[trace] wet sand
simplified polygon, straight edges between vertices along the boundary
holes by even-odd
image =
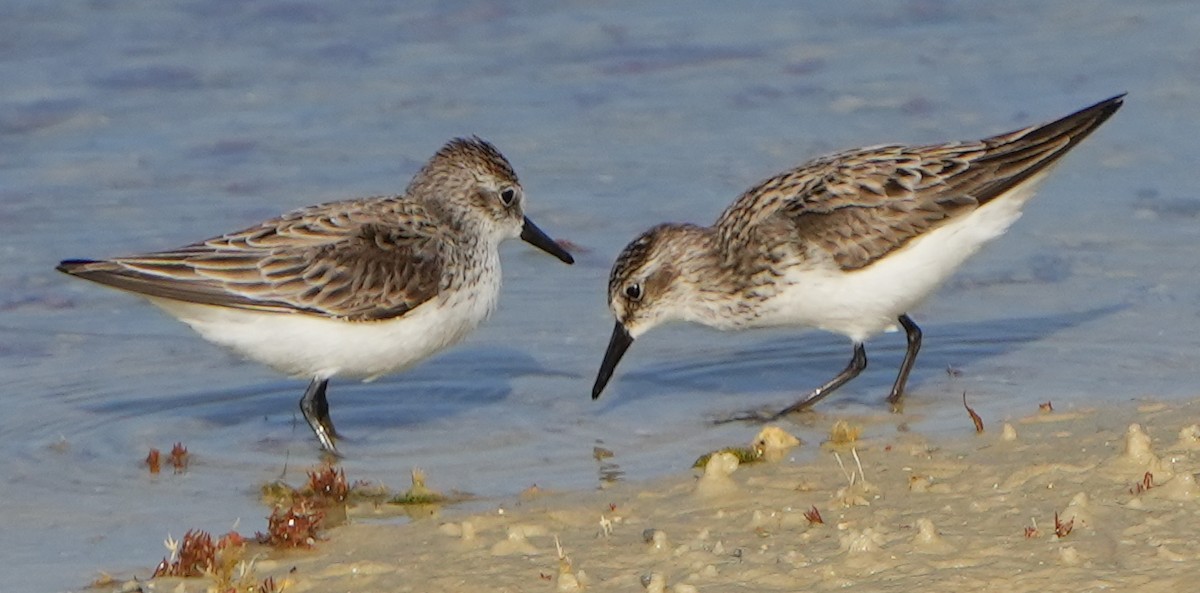
[[[727,453],[714,456],[706,468],[650,482],[622,483],[589,492],[529,492],[481,510],[422,508],[411,521],[397,522],[392,509],[362,504],[350,510],[350,523],[327,531],[313,549],[287,552],[252,548],[254,578],[271,577],[282,591],[649,591],[653,592],[838,590],[856,586],[871,591],[977,591],[1002,586],[1010,592],[1115,590],[1182,591],[1199,576],[1200,542],[1195,537],[1200,498],[1195,476],[1200,470],[1200,399],[1185,403],[1148,402],[1090,409],[1032,410],[1026,417],[984,420],[985,431],[977,435],[965,411],[960,433],[936,439],[907,431],[895,421],[849,420],[850,429],[862,431],[853,442],[804,443],[800,449],[777,449],[776,460],[740,465]],[[149,591],[205,591],[210,579],[160,579],[144,584]],[[810,461],[797,461],[803,448],[819,448]],[[838,417],[819,417],[833,429]],[[749,442],[757,429],[745,427]]]
[[[331,397],[350,476],[402,488],[410,467],[423,467],[433,488],[469,490],[484,499],[411,524],[356,515],[353,527],[332,529],[317,550],[255,564],[255,574],[294,580],[293,589],[338,585],[316,577],[335,555],[366,523],[387,523],[373,544],[388,572],[352,586],[364,590],[427,586],[418,569],[502,588],[545,589],[538,573],[558,567],[551,536],[528,536],[537,556],[487,557],[506,530],[483,519],[502,504],[517,513],[535,504],[571,507],[586,527],[574,530],[530,514],[559,538],[592,589],[638,590],[640,575],[657,569],[672,586],[688,576],[682,560],[648,555],[638,539],[647,524],[662,530],[673,547],[692,541],[706,521],[726,553],[705,558],[721,572],[694,585],[710,592],[738,579],[732,533],[747,534],[744,513],[725,525],[706,508],[689,528],[660,517],[691,499],[624,507],[631,515],[605,539],[591,539],[609,496],[686,486],[690,461],[708,449],[750,440],[755,427],[704,425],[705,418],[750,406],[783,404],[842,369],[851,354],[845,339],[819,332],[769,331],[726,335],[680,325],[639,340],[601,401],[588,394],[612,327],[604,296],[612,260],[627,241],[659,221],[710,223],[735,196],[765,177],[830,151],[871,144],[977,138],[1050,119],[1126,90],[1129,104],[1055,171],[1010,233],[988,246],[914,315],[926,337],[903,418],[878,409],[903,355],[904,337],[887,334],[869,344],[870,369],[790,430],[810,443],[779,464],[738,469],[730,479],[761,501],[764,479],[793,497],[762,509],[818,507],[835,526],[830,489],[846,480],[819,444],[835,418],[852,417],[865,427],[860,455],[870,484],[886,487],[896,444],[914,434],[942,443],[972,430],[957,401],[964,390],[988,425],[974,446],[995,439],[1000,418],[1029,412],[1048,397],[1062,410],[1150,395],[1167,401],[1197,397],[1195,362],[1200,324],[1194,245],[1200,244],[1200,173],[1193,162],[1200,151],[1200,13],[1191,2],[961,3],[935,1],[735,4],[710,1],[689,11],[645,1],[345,3],[333,8],[295,0],[209,4],[70,0],[1,3],[0,154],[0,363],[6,382],[0,497],[0,579],[6,591],[75,591],[102,570],[145,577],[165,552],[160,541],[191,529],[252,534],[267,523],[253,486],[284,474],[294,484],[317,456],[296,404],[305,384],[235,358],[134,297],[74,281],[52,269],[61,258],[114,256],[177,246],[317,202],[400,191],[421,163],[450,137],[477,134],[497,144],[519,171],[534,219],[549,233],[582,246],[577,264],[567,269],[518,244],[504,248],[505,285],[498,312],[462,345],[401,374],[368,384],[340,382]],[[772,567],[779,574],[839,566],[837,532],[799,526],[754,542],[804,553],[811,565]],[[451,536],[434,539],[438,561],[424,567],[387,546],[480,514],[477,541],[450,562]],[[888,552],[907,542],[907,515],[872,517],[908,491],[890,489],[846,516],[889,530]],[[195,455],[187,474],[150,477],[140,463],[151,446],[167,451],[180,441]],[[1182,423],[1129,417],[1104,424],[1106,434],[1120,434],[1135,419],[1164,447]],[[1070,500],[1056,490],[1007,521],[1045,523]],[[973,533],[941,515],[984,520],[957,504],[927,516],[946,539]],[[630,481],[587,499],[598,475],[619,473]],[[560,493],[517,505],[516,494],[533,483]],[[794,492],[794,473],[812,477],[821,490]],[[591,458],[597,444],[615,452],[608,470]],[[1051,560],[1046,538],[1016,544]],[[630,552],[627,560],[601,555],[605,545]],[[1025,445],[1036,436],[1015,424]]]

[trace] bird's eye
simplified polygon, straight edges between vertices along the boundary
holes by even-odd
[[[624,291],[626,297],[633,301],[639,301],[643,295],[642,286],[637,283],[627,285]]]
[[[500,192],[500,198],[504,206],[508,207],[513,205],[516,199],[516,191],[512,188],[506,188]]]

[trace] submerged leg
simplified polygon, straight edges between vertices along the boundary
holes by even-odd
[[[326,396],[328,380],[316,376],[309,385],[299,403],[300,410],[324,450],[335,455],[339,454],[335,444],[337,433],[333,426],[329,413],[329,408]]]
[[[792,413],[807,409],[861,373],[867,367],[867,360],[863,344],[859,343],[854,346],[853,357],[845,369],[829,381],[815,389],[807,395],[796,402],[773,415],[769,420],[776,420]]]
[[[807,409],[861,373],[867,367],[867,360],[863,344],[857,342],[854,346],[853,357],[845,369],[832,379],[812,391],[798,401],[778,412],[772,413],[754,410],[739,413],[715,420],[714,423],[719,424],[735,421],[757,421],[764,422],[777,420],[791,413]]]
[[[898,403],[903,398],[904,392],[909,375],[921,346],[922,338],[922,333],[920,329],[907,314],[903,314],[897,319],[906,332],[907,340],[907,349],[899,372],[887,401],[893,405]]]

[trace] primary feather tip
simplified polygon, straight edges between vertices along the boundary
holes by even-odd
[[[55,270],[68,274],[74,274],[82,268],[92,264],[99,263],[95,260],[81,259],[66,259],[68,260],[63,260],[56,266]]]

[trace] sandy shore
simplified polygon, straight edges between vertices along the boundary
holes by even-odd
[[[985,422],[986,432],[975,434],[965,413],[963,435],[935,441],[888,425],[865,426],[854,444],[804,444],[821,449],[812,462],[797,463],[794,449],[775,461],[739,465],[730,457],[717,455],[707,468],[650,483],[618,483],[601,490],[578,493],[529,493],[478,512],[442,507],[409,522],[375,518],[384,512],[365,504],[351,510],[349,524],[328,530],[314,549],[283,552],[259,548],[250,570],[258,579],[271,577],[281,591],[628,591],[675,592],[839,590],[953,592],[1005,589],[1008,593],[1094,590],[1185,591],[1200,577],[1200,493],[1194,477],[1200,468],[1200,400],[1187,403],[1145,403],[1120,408],[1037,411],[1008,422]],[[140,584],[147,591],[213,591],[210,579],[160,579]]]

